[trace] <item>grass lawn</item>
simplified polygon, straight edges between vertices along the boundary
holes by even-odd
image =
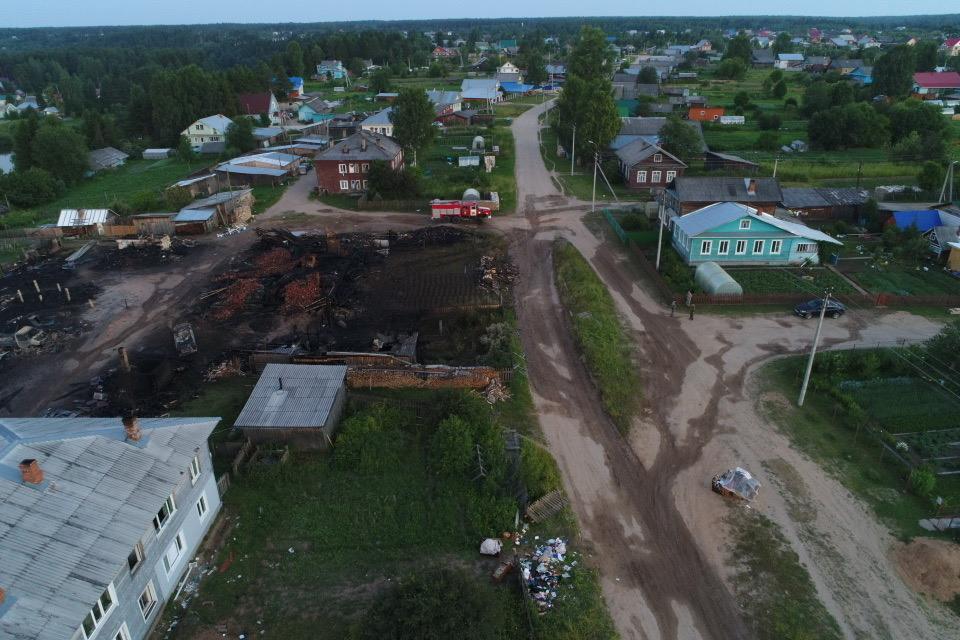
[[[638,410],[641,388],[632,359],[632,344],[617,314],[614,302],[609,292],[586,260],[574,246],[564,241],[557,241],[553,254],[556,280],[562,303],[570,314],[574,333],[588,368],[598,388],[605,409],[622,432],[628,431],[633,417]]]
[[[834,400],[824,392],[809,392],[803,409],[795,407],[794,400],[798,391],[805,361],[803,357],[791,357],[775,361],[762,368],[759,375],[764,392],[759,406],[766,418],[789,437],[793,445],[819,463],[826,472],[834,476],[873,510],[878,518],[902,538],[931,534],[918,527],[918,521],[933,514],[936,508],[929,502],[906,491],[906,468],[885,456],[881,457],[881,446],[863,432],[856,440],[854,430],[846,425],[836,410]],[[960,511],[960,476],[940,476],[934,494],[944,497],[944,513]]]
[[[928,271],[918,270],[914,267],[891,262],[888,266],[878,266],[851,274],[851,277],[866,289],[872,292],[882,292],[900,295],[960,295],[960,281],[937,268],[931,267]]]
[[[574,175],[570,175],[570,159],[558,157],[556,151],[559,137],[551,127],[543,127],[541,131],[541,154],[548,170],[557,171],[557,178],[566,192],[581,200],[591,200],[593,193],[593,178],[592,167],[577,167]],[[597,176],[596,198],[598,208],[618,201],[648,201],[652,198],[648,193],[631,191],[623,184],[622,179],[612,163],[607,163],[603,168],[613,188],[613,194],[599,172]]]
[[[431,147],[417,159],[423,173],[424,205],[432,198],[451,199],[460,199],[465,189],[473,187],[483,192],[494,191],[498,192],[501,204],[500,213],[512,213],[516,207],[516,192],[514,142],[511,131],[506,127],[496,126],[492,130],[484,127],[470,127],[459,131],[438,135]],[[499,147],[494,170],[488,175],[482,167],[457,167],[457,157],[467,154],[475,135],[483,135],[487,151],[495,146]]]
[[[284,184],[280,186],[253,186],[253,194],[255,201],[253,208],[254,215],[262,213],[275,204],[281,198],[287,187]],[[300,178],[303,179],[312,179],[311,175]]]
[[[534,106],[532,104],[515,101],[509,101],[507,102],[501,102],[494,105],[494,110],[497,117],[513,118],[519,116]]]
[[[7,228],[29,226],[56,221],[61,208],[109,208],[116,200],[127,201],[143,192],[160,192],[174,182],[205,166],[206,160],[196,160],[188,163],[176,158],[153,160],[131,159],[123,166],[115,170],[104,171],[67,189],[63,196],[48,204],[33,209],[15,210],[3,217],[1,225]]]
[[[823,267],[802,269],[794,268],[775,268],[725,267],[726,271],[743,287],[744,293],[764,294],[769,293],[809,293],[814,296],[829,288],[836,293],[855,293],[854,289],[845,281],[834,273]]]

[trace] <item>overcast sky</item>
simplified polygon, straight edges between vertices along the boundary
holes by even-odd
[[[577,16],[588,10],[591,15],[646,15],[635,0],[595,0],[586,4],[581,0],[486,0],[481,3],[442,3],[424,0],[368,0],[362,3],[342,2],[272,2],[261,0],[0,0],[0,26],[14,27],[155,24],[187,24],[229,22],[311,22],[380,19],[384,20],[445,18],[547,16]],[[796,14],[834,16],[862,16],[935,14],[956,11],[958,5],[940,0],[807,0],[801,3],[782,0],[764,3],[753,0],[688,0],[669,5],[671,15],[705,16],[720,15]],[[659,4],[657,11],[663,11],[668,6]]]

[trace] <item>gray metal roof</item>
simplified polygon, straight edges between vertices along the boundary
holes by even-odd
[[[121,165],[129,158],[129,155],[113,147],[106,147],[99,149],[91,150],[88,154],[88,166],[91,171],[98,171],[104,169]]]
[[[684,176],[676,178],[673,189],[681,202],[775,202],[779,203],[782,199],[781,189],[778,181],[774,178],[759,177],[755,178],[723,177],[690,177]],[[749,194],[748,188],[751,181],[755,182],[756,194]]]
[[[345,383],[347,367],[343,365],[318,365],[272,364],[266,366],[242,411],[234,424],[239,427],[283,428],[290,427],[321,427],[325,426],[338,393]]]
[[[288,174],[287,170],[280,169],[250,166],[225,163],[217,166],[216,170],[222,172],[241,175],[260,175],[274,177],[281,177]]]
[[[222,191],[202,199],[194,201],[188,208],[195,209],[214,206],[231,201],[252,193],[252,189],[242,189],[233,191]]]
[[[361,122],[361,126],[373,126],[388,125],[392,124],[391,115],[393,109],[392,107],[388,107],[369,116]]]
[[[392,161],[401,151],[400,146],[389,137],[365,130],[361,130],[339,141],[316,156],[317,160],[375,160]]]
[[[650,144],[640,137],[632,142],[616,150],[616,155],[628,168],[647,159],[656,154],[661,154],[669,158],[683,166],[687,166],[683,162],[674,156],[655,145]]]
[[[166,498],[189,477],[186,472],[198,448],[204,446],[220,418],[140,419],[144,439],[135,444],[126,440],[120,418],[27,418],[0,420],[0,582],[13,602],[0,618],[0,636],[6,640],[65,640],[73,636],[85,615],[126,564],[126,558],[150,525]],[[42,485],[22,483],[18,465],[23,459],[36,459],[45,475]]]
[[[712,151],[706,151],[704,155],[712,157],[726,162],[746,165],[754,167],[758,167],[758,164],[736,155]]]
[[[213,218],[216,213],[216,208],[189,208],[187,209],[183,209],[174,216],[174,222],[205,222]]]
[[[869,191],[853,188],[829,188],[797,187],[795,188],[782,188],[783,198],[781,202],[786,208],[821,208],[835,206],[856,206],[865,203],[869,196]]]

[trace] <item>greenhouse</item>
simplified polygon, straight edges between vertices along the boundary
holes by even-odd
[[[743,288],[719,265],[715,262],[705,262],[698,265],[695,272],[695,281],[698,287],[706,293],[716,295],[743,295]]]

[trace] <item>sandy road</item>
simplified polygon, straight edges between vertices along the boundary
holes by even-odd
[[[585,205],[560,198],[540,158],[537,143],[537,107],[515,120],[518,184],[529,231],[515,235],[512,250],[521,271],[517,305],[529,373],[543,432],[560,466],[587,541],[592,545],[610,610],[623,638],[733,638],[749,636],[730,593],[725,549],[727,505],[708,490],[710,476],[736,463],[755,469],[769,481],[756,507],[779,523],[810,572],[820,596],[850,638],[956,638],[955,621],[926,611],[924,604],[898,579],[887,554],[893,541],[872,515],[837,482],[800,454],[758,414],[749,375],[756,366],[776,355],[805,350],[812,337],[812,324],[786,316],[771,315],[737,318],[702,315],[693,320],[673,318],[638,286],[639,276],[618,252],[594,237],[580,221]],[[549,243],[559,234],[576,244],[610,290],[639,347],[639,360],[648,410],[637,423],[628,442],[619,436],[600,408],[599,400],[579,359],[553,285]],[[938,330],[937,324],[905,314],[852,314],[825,327],[826,345],[875,344],[928,337]]]

